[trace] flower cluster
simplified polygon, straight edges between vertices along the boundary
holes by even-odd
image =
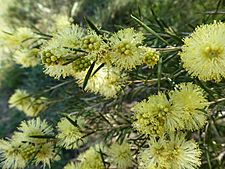
[[[144,38],[142,33],[136,31],[132,28],[122,29],[110,36],[108,34],[100,35],[92,30],[86,30],[76,25],[68,25],[53,35],[53,37],[44,44],[41,49],[41,56],[42,62],[45,68],[44,72],[50,76],[58,79],[62,77],[72,76],[78,80],[78,84],[82,86],[87,73],[93,65],[94,75],[90,76],[86,90],[98,93],[106,97],[115,97],[122,87],[124,82],[124,76],[123,69],[128,71],[135,67],[144,63],[152,67],[156,64],[159,58],[159,54],[150,48],[145,47],[141,47]]]
[[[150,96],[146,99],[139,102],[132,107],[133,115],[132,123],[128,118],[127,114],[123,116],[100,115],[109,126],[100,130],[95,129],[89,133],[92,128],[85,124],[89,120],[87,116],[87,120],[78,116],[81,114],[62,116],[53,129],[46,121],[38,118],[22,122],[10,139],[0,139],[0,159],[2,167],[6,169],[14,168],[23,169],[29,163],[37,166],[41,165],[50,167],[50,163],[58,159],[56,151],[62,148],[69,150],[80,148],[79,143],[86,143],[86,137],[96,132],[97,137],[102,138],[101,133],[107,133],[105,138],[107,149],[103,151],[99,145],[88,147],[79,155],[75,162],[68,163],[63,169],[104,169],[109,166],[124,169],[135,167],[142,169],[196,169],[201,165],[200,158],[201,152],[197,144],[192,140],[186,140],[184,132],[200,130],[205,125],[207,118],[206,110],[209,104],[203,90],[197,85],[190,82],[177,84],[173,91],[165,92],[160,92],[160,83],[158,83],[158,93]],[[71,77],[75,79],[77,84],[85,90],[101,95],[107,98],[116,98],[125,87],[129,73],[139,66],[145,65],[140,72],[144,72],[155,66],[159,59],[164,61],[164,56],[160,58],[159,47],[158,50],[144,45],[144,34],[131,28],[122,29],[114,33],[110,33],[106,31],[86,29],[68,22],[68,18],[56,16],[55,28],[49,29],[50,35],[42,33],[35,33],[29,28],[19,28],[11,33],[5,33],[1,34],[4,44],[9,46],[13,51],[13,58],[16,63],[21,64],[23,68],[32,67],[42,63],[45,74],[56,79]],[[224,43],[225,33],[225,24],[221,22],[198,26],[194,32],[184,39],[184,44],[179,53],[184,68],[193,76],[200,80],[207,81],[211,80],[219,82],[225,77],[225,47]],[[17,89],[8,102],[10,107],[14,107],[31,117],[36,117],[41,112],[47,109],[47,99],[43,97],[35,98],[26,91]],[[93,109],[100,107],[104,111],[106,106],[115,105],[115,111],[123,109],[123,96],[112,104],[94,105]],[[140,146],[133,137],[137,134],[133,129],[137,130],[142,135],[137,139],[142,138],[149,139],[148,144],[144,143]],[[124,118],[125,130],[119,128],[124,125],[116,118]],[[120,144],[115,141],[128,140]],[[107,136],[111,144],[107,146]],[[139,75],[135,71],[141,79],[146,76]],[[107,118],[113,118],[113,123]],[[160,73],[161,64],[157,72]],[[137,151],[133,153],[133,146]],[[131,139],[136,144],[132,145]],[[137,158],[139,163],[134,163]],[[161,36],[155,33],[159,38]]]
[[[46,100],[48,100],[44,97],[35,98],[30,95],[26,90],[23,90],[17,89],[14,94],[10,97],[8,102],[10,106],[11,107],[15,107],[19,110],[23,112],[28,116],[33,117],[37,116],[38,114],[46,109],[47,109]]]
[[[170,92],[170,99],[167,98],[166,94],[160,93],[157,95],[150,96],[148,99],[141,102],[137,104],[133,107],[135,121],[134,126],[138,131],[144,134],[151,136],[161,136],[166,133],[171,132],[177,130],[197,130],[203,127],[206,121],[206,115],[203,111],[206,106],[207,106],[207,102],[204,96],[203,90],[199,87],[191,83],[181,83],[176,90]]]
[[[134,120],[133,126],[140,132],[150,137],[149,148],[141,152],[140,157],[140,168],[147,169],[151,168],[154,169],[161,169],[165,168],[172,169],[176,168],[179,169],[193,169],[200,166],[200,151],[194,141],[185,141],[185,135],[179,131],[191,130],[192,131],[202,128],[206,122],[206,115],[204,111],[208,104],[203,91],[199,86],[191,83],[182,83],[177,86],[175,90],[170,91],[167,96],[164,92],[157,95],[150,96],[148,99],[136,104],[133,108],[134,112]]]
[[[1,159],[3,167],[4,168],[8,169],[9,168],[25,168],[28,162],[31,161],[36,165],[43,164],[44,166],[46,165],[50,166],[50,162],[57,159],[56,158],[55,149],[53,140],[52,142],[50,138],[53,133],[53,128],[50,126],[48,124],[44,119],[43,121],[39,118],[35,118],[37,119],[30,120],[26,122],[25,121],[21,122],[20,126],[18,127],[18,131],[16,131],[13,135],[11,140],[1,140],[0,143],[0,149]]]

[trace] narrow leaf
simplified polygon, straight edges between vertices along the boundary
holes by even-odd
[[[93,72],[92,76],[94,76],[103,66],[104,68],[105,63],[103,63]]]
[[[145,24],[137,18],[135,16],[131,15],[132,19],[133,19],[141,26],[145,29],[150,33],[155,36],[168,45],[170,44],[157,33],[152,29]]]
[[[34,138],[38,138],[43,139],[43,138],[47,139],[52,138],[54,139],[56,137],[52,135],[33,135],[28,137]]]
[[[101,34],[100,30],[86,17],[84,17],[85,20],[91,29],[94,30],[99,36]]]
[[[76,121],[72,120],[69,116],[64,117],[74,126],[77,127],[79,127]]]
[[[84,80],[82,89],[84,90],[87,85],[87,84],[92,72],[96,62],[95,60],[90,67],[86,75]]]

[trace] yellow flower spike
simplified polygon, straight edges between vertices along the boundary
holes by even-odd
[[[175,131],[175,129],[179,129],[179,128],[183,127],[183,122],[181,119],[181,115],[175,111],[174,107],[168,100],[165,94],[161,93],[157,94],[159,95],[154,95],[149,97],[148,100],[143,100],[143,101],[136,104],[132,109],[134,112],[134,118],[135,120],[133,124],[134,128],[135,128],[140,132],[147,135],[152,136],[160,136],[169,131]]]
[[[77,59],[72,63],[72,66],[75,71],[75,72],[79,72],[87,70],[91,65],[91,63],[90,59],[89,59],[86,57],[81,57]]]
[[[12,96],[11,94],[11,97],[9,99],[8,104],[9,102],[9,107],[16,107],[18,110],[23,111],[24,107],[28,104],[29,104],[28,97],[29,99],[29,94],[28,92],[24,90],[16,89],[16,90]]]
[[[203,127],[206,122],[206,114],[200,109],[204,109],[206,108],[208,104],[206,99],[204,95],[204,91],[198,86],[194,84],[190,83],[182,83],[178,85],[177,89],[175,89],[175,91],[170,92],[170,99],[174,106],[176,110],[176,112],[182,115],[180,119],[184,121],[184,128],[182,129],[191,130],[197,130]]]
[[[95,92],[93,93],[99,94],[106,97],[107,98],[113,98],[117,97],[117,93],[121,91],[124,81],[125,77],[126,78],[124,74],[121,74],[119,70],[114,68],[106,67],[102,67],[95,75],[90,77],[87,84],[86,89],[88,91]],[[83,87],[82,86],[85,78],[86,73],[87,75],[87,69],[86,71],[78,72],[75,73],[74,76],[78,81],[79,86]],[[93,70],[93,72],[97,69],[99,65],[96,65]]]
[[[1,165],[3,169],[24,169],[26,166],[27,160],[23,157],[20,146],[21,144],[17,141],[12,140],[8,141],[4,140],[0,140],[0,155]]]
[[[128,143],[122,143],[121,145],[117,143],[113,143],[115,144],[112,144],[108,151],[108,155],[111,157],[110,160],[112,163],[112,164],[116,165],[119,169],[125,169],[129,167],[132,167],[132,154],[130,146]]]
[[[149,142],[149,148],[146,148],[142,150],[139,156],[139,168],[142,169],[191,169],[195,169],[201,165],[200,156],[201,156],[201,152],[198,146],[193,140],[188,140],[188,142],[185,138],[185,134],[181,133],[173,134],[175,133],[171,133],[169,134],[164,136],[158,139],[154,138],[151,138]]]
[[[35,164],[37,167],[40,163],[43,164],[43,165],[45,169],[46,164],[49,168],[50,166],[51,161],[57,160],[56,157],[55,148],[53,143],[51,142],[47,142],[49,143],[45,143],[39,146],[37,153],[35,156],[34,162],[35,160]]]
[[[31,136],[43,136],[48,135],[48,136],[53,134],[53,128],[47,124],[46,120],[41,120],[38,116],[38,118],[26,121],[22,121],[19,127],[17,129],[19,130],[16,132],[14,132],[14,134],[12,137],[13,139],[21,142],[25,142],[37,144],[42,144],[46,142],[47,140],[47,138],[34,138]]]
[[[59,140],[59,144],[63,147],[67,149],[76,149],[78,146],[78,140],[79,142],[83,135],[81,132],[82,127],[83,128],[84,123],[83,119],[79,118],[77,119],[74,117],[70,116],[70,117],[73,121],[77,121],[77,126],[75,126],[66,118],[61,118],[60,122],[58,122],[57,127],[59,133],[58,133],[57,137]]]
[[[25,47],[26,49],[31,43],[32,39],[35,39],[37,37],[30,28],[24,27],[20,27],[15,30],[15,31],[10,34],[6,33],[1,33],[0,38],[3,42],[3,44],[10,48],[11,49],[17,49],[21,46]]]
[[[83,153],[79,155],[78,160],[82,161],[80,163],[81,167],[78,169],[105,169],[105,167],[101,157],[101,154],[100,153],[96,151],[94,147],[91,147]]]
[[[75,71],[73,67],[72,63],[67,63],[69,64],[63,65],[69,60],[66,60],[68,55],[72,55],[74,56],[79,53],[74,51],[71,54],[71,51],[67,48],[76,49],[80,49],[81,45],[81,39],[84,34],[84,32],[82,28],[77,25],[71,25],[64,28],[55,34],[53,38],[46,43],[43,47],[41,52],[42,58],[42,64],[43,62],[45,68],[44,73],[49,75],[50,76],[56,78],[54,79],[58,79],[61,77],[65,78],[66,77],[72,75]]]
[[[65,165],[63,169],[82,169],[82,165],[79,163],[69,162],[70,163],[66,164],[66,167]]]
[[[139,65],[143,62],[142,61],[140,53],[140,49],[138,47],[142,42],[144,38],[143,34],[139,32],[138,33],[134,31],[135,30],[131,28],[127,28],[119,31],[113,35],[110,39],[110,45],[112,46],[112,50],[110,55],[112,63],[114,63],[116,67],[117,67],[120,69],[130,70],[138,65]]]
[[[21,64],[23,68],[24,67],[26,68],[29,67],[33,67],[39,64],[40,60],[40,58],[38,56],[38,52],[39,50],[35,48],[33,49],[26,49],[18,50],[14,53],[13,57],[15,61],[17,64]]]
[[[225,35],[225,23],[215,21],[214,23],[200,26],[196,28],[194,32],[188,37],[184,39],[184,44],[182,47],[182,52],[179,53],[184,67],[192,76],[197,77],[201,80],[206,81],[213,80],[217,82],[221,81],[222,78],[225,77],[225,47],[224,43]]]
[[[24,112],[27,116],[34,117],[38,115],[38,114],[46,109],[47,109],[47,105],[45,103],[47,99],[48,98],[43,97],[37,98],[31,97],[29,93],[27,91],[23,90],[17,89],[13,95],[10,98],[8,102],[10,105],[10,107],[15,107],[19,110]]]

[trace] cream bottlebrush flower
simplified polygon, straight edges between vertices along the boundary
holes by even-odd
[[[19,49],[14,53],[13,57],[15,61],[17,64],[21,64],[23,68],[24,67],[26,68],[29,67],[33,67],[39,64],[40,63],[40,59],[38,55],[38,51],[40,51],[36,48],[32,48],[34,49]]]
[[[26,142],[33,143],[37,145],[46,143],[49,140],[46,138],[35,138],[31,136],[48,136],[53,134],[53,128],[45,121],[47,120],[41,120],[38,116],[37,118],[30,120],[26,121],[22,121],[19,127],[18,128],[17,127],[18,131],[13,133],[15,134],[12,136],[13,140],[16,140],[22,142]]]
[[[167,137],[165,136],[158,139],[154,138],[150,138],[152,139],[149,141],[149,148],[144,149],[140,154],[139,157],[139,161],[140,169],[165,169],[163,168],[170,169],[194,169],[198,168],[201,164],[200,160],[201,152],[197,144],[192,140],[185,140],[185,135],[182,133],[178,133],[176,134],[172,133]]]
[[[9,141],[4,140],[0,140],[0,157],[1,163],[0,163],[3,169],[22,169],[26,167],[26,165],[27,161],[23,158],[21,151],[19,142],[11,140]]]
[[[181,59],[183,63],[184,68],[193,76],[197,77],[201,80],[206,81],[210,80],[214,80],[218,83],[225,75],[225,46],[224,42],[225,36],[225,23],[215,21],[214,23],[200,26],[196,28],[194,32],[188,37],[184,39],[184,44],[182,48],[182,52],[180,52]]]
[[[142,59],[140,54],[140,50],[137,46],[141,45],[144,38],[143,34],[139,32],[140,33],[135,32],[133,28],[128,28],[119,31],[112,36],[109,40],[110,40],[110,44],[112,49],[111,55],[111,59],[115,66],[121,69],[130,70],[138,65],[139,65],[142,63]]]
[[[106,67],[102,67],[95,75],[90,77],[87,84],[86,89],[87,90],[106,97],[107,98],[112,98],[116,97],[118,92],[122,89],[123,83],[125,77],[123,74],[122,75],[118,69]],[[83,84],[84,80],[87,73],[87,71],[81,71],[83,72],[78,72],[74,74],[74,76],[77,80],[78,78],[78,83],[81,87]],[[93,70],[93,72],[97,69],[99,65],[96,65]]]
[[[63,47],[67,47],[71,48],[80,49],[81,47],[81,43],[82,39],[81,39],[84,35],[84,30],[80,27],[77,25],[67,25],[69,26],[65,27],[55,34],[53,38],[58,43],[57,46]]]
[[[113,164],[117,166],[118,168],[119,169],[125,169],[129,167],[132,167],[132,153],[130,147],[131,146],[127,143],[117,144],[119,143],[116,143],[112,144],[108,151],[108,155],[110,156],[110,160],[112,163]]]
[[[56,154],[54,144],[52,142],[49,142],[45,143],[39,146],[37,153],[36,155],[35,153],[35,159],[34,157],[35,165],[41,164],[40,163],[44,165],[44,169],[46,165],[50,168],[50,165],[51,161],[57,160],[56,159]]]
[[[57,125],[57,128],[58,132],[57,137],[59,140],[59,144],[63,147],[67,149],[76,149],[78,144],[77,144],[80,139],[82,139],[83,133],[81,133],[81,129],[83,128],[84,124],[84,123],[83,119],[74,117],[75,116],[69,116],[70,119],[77,123],[77,126],[75,126],[66,118],[61,118]]]
[[[7,47],[11,49],[15,49],[19,47],[20,46],[28,47],[31,43],[31,40],[36,38],[37,37],[30,28],[24,27],[20,27],[12,33],[2,33],[0,36],[0,40],[1,38],[3,42],[2,43],[7,46]]]
[[[28,98],[29,102],[28,104],[24,105],[24,108],[22,110],[26,115],[32,117],[36,117],[38,114],[46,109],[47,109],[46,100],[48,99],[44,97],[36,98],[30,97]]]
[[[9,99],[8,104],[9,102],[9,107],[16,107],[18,110],[22,111],[27,104],[29,104],[29,102],[27,98],[29,98],[29,96],[30,96],[28,92],[24,90],[16,89],[16,91],[14,93]]]
[[[10,105],[10,107],[15,107],[19,110],[24,112],[27,116],[33,117],[37,116],[40,112],[46,109],[47,107],[45,103],[47,99],[44,97],[37,98],[37,99],[30,96],[30,95],[27,91],[23,90],[17,89],[13,95],[10,98],[8,102]]]
[[[159,53],[159,52],[152,48],[148,47],[141,46],[140,48],[142,51],[143,59],[143,63],[144,63],[150,67],[151,68],[155,66],[153,65],[156,65],[158,61],[160,56]]]
[[[202,111],[201,110],[205,109],[207,107],[208,103],[204,95],[204,91],[198,86],[194,84],[190,83],[181,83],[177,88],[175,91],[170,92],[170,99],[174,106],[177,110],[175,111],[180,114],[181,114],[181,118],[184,122],[184,129],[189,130],[197,130],[203,127],[206,122],[206,114]]]
[[[96,32],[92,30],[88,30],[87,33],[87,35],[82,38],[81,41],[82,42],[81,45],[81,49],[87,52],[88,52],[88,56],[91,60],[95,60],[98,59],[98,56],[107,45],[103,40],[102,36],[96,34]]]
[[[105,169],[104,164],[102,160],[101,155],[100,153],[96,151],[94,147],[91,147],[83,153],[79,155],[78,160],[80,160],[81,161],[80,166],[81,169]]]
[[[68,60],[66,59],[75,59],[73,58],[67,58],[70,56],[77,56],[75,55],[79,52],[71,50],[74,48],[76,49],[80,49],[81,38],[83,35],[83,29],[76,25],[72,25],[72,26],[64,28],[63,30],[59,32],[49,41],[45,44],[42,50],[42,63],[44,64],[45,70],[44,72],[50,76],[55,78],[58,79],[61,77],[65,78],[65,77],[69,76],[74,73],[74,71],[72,63],[67,63],[69,64],[64,65]]]
[[[165,94],[161,93],[158,93],[158,95],[154,95],[149,97],[148,100],[143,100],[143,101],[136,104],[132,109],[134,112],[134,119],[137,121],[134,121],[133,126],[140,132],[147,135],[152,136],[160,136],[169,131],[173,131],[178,128],[183,127],[183,122],[181,119],[181,115],[174,110],[174,106],[169,102]]]

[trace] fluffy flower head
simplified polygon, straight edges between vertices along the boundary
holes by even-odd
[[[81,169],[105,169],[104,164],[101,157],[100,153],[96,151],[94,147],[90,147],[90,148],[80,155],[79,154],[78,160],[80,160],[81,161],[80,166]]]
[[[176,90],[170,93],[170,97],[171,101],[176,108],[176,112],[180,114],[182,114],[181,118],[184,122],[184,129],[191,130],[197,130],[203,127],[206,121],[206,114],[200,109],[205,109],[207,105],[207,101],[205,98],[203,90],[198,86],[194,84],[190,83],[181,83],[177,88]]]
[[[188,37],[184,39],[184,45],[182,48],[182,52],[180,52],[181,59],[183,63],[184,68],[193,76],[197,77],[201,80],[206,81],[210,80],[219,81],[225,76],[225,46],[224,42],[225,36],[225,24],[221,22],[216,22],[206,25],[202,25],[196,28],[194,32]]]
[[[57,138],[60,139],[60,145],[67,149],[73,149],[77,148],[77,142],[81,139],[83,135],[80,131],[83,125],[83,123],[82,119],[75,119],[75,117],[70,116],[69,118],[75,122],[76,120],[77,125],[78,126],[76,126],[70,122],[67,118],[61,118],[60,122],[58,122],[57,127],[59,134],[58,132]]]
[[[53,130],[51,126],[49,126],[47,122],[45,120],[41,120],[38,116],[38,118],[26,121],[22,121],[19,127],[18,128],[19,131],[14,133],[13,138],[15,140],[17,140],[23,142],[27,142],[37,144],[41,144],[46,142],[48,140],[45,138],[34,138],[31,136],[40,136],[51,135]]]
[[[87,90],[96,93],[96,94],[99,93],[99,94],[108,98],[112,98],[116,97],[118,92],[121,90],[123,83],[121,79],[125,78],[121,75],[119,70],[114,68],[104,67],[99,70],[98,71],[95,75],[90,77],[87,84],[86,89]],[[78,79],[78,84],[82,87],[87,71],[83,71],[75,74],[74,75],[75,78]],[[94,67],[93,72],[99,67],[97,66]]]
[[[16,141],[11,141],[13,140],[8,141],[4,140],[0,140],[0,153],[1,165],[3,169],[9,169],[13,168],[17,169],[21,169],[25,168],[27,162],[22,155],[20,147],[20,144]]]
[[[9,101],[10,107],[15,107],[19,110],[24,112],[27,116],[33,117],[37,116],[40,112],[46,109],[47,107],[45,103],[47,99],[44,97],[37,98],[31,97],[29,93],[25,90],[23,90],[17,89],[14,94],[10,97]]]
[[[126,28],[128,29],[121,30],[116,33],[110,38],[110,42],[112,47],[111,58],[112,61],[115,65],[116,66],[121,69],[129,70],[142,63],[142,58],[141,60],[140,52],[138,46],[139,45],[141,44],[144,38],[142,33],[137,33],[131,28]]]
[[[38,56],[38,49],[34,48],[35,49],[29,49],[29,50],[27,49],[17,50],[13,56],[14,59],[16,63],[20,64],[24,67],[26,68],[29,67],[33,67],[37,65],[39,63],[40,59]]]
[[[144,100],[141,102],[136,104],[133,108],[135,121],[133,125],[140,132],[147,135],[154,136],[160,136],[164,134],[165,132],[169,131],[173,131],[183,125],[182,121],[180,119],[180,115],[175,112],[174,108],[168,100],[165,94],[161,93],[157,94],[159,95],[154,95],[149,97],[148,100]]]
[[[197,145],[193,140],[188,140],[190,141],[185,140],[185,136],[183,133],[173,134],[172,133],[167,136],[164,136],[157,140],[156,138],[152,138],[149,143],[149,148],[144,149],[140,154],[139,159],[139,164],[141,169],[191,169],[195,169],[201,165],[200,159],[201,153],[201,152]]]
[[[26,46],[30,45],[30,41],[36,36],[30,28],[25,27],[21,27],[19,28],[12,33],[2,33],[1,35],[1,39],[2,39],[4,44],[8,47],[12,49],[15,49],[19,47],[20,46],[28,47]]]
[[[121,145],[117,143],[113,143],[115,144],[112,144],[110,148],[108,153],[111,158],[112,164],[116,165],[119,169],[125,169],[132,166],[132,155],[130,147],[131,146],[127,143],[122,143]]]

